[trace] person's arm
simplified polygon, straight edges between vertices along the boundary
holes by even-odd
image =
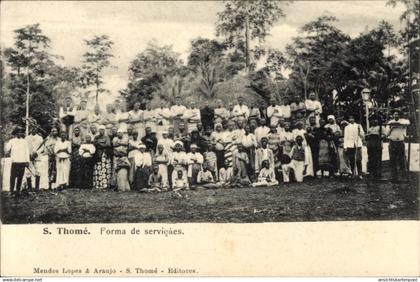
[[[203,164],[204,160],[203,156],[201,155],[203,154],[198,153],[197,159],[197,163],[199,164]]]

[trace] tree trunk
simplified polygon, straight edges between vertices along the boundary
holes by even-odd
[[[29,69],[28,67],[27,74],[27,81],[26,98],[26,103],[25,126],[25,131],[26,137],[29,133],[29,96],[30,84],[29,73]]]
[[[246,65],[247,71],[250,72],[250,64],[249,47],[250,43],[249,28],[249,21],[247,17],[246,16],[245,23],[245,47]]]

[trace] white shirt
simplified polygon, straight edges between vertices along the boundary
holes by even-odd
[[[24,163],[29,162],[30,158],[30,152],[28,142],[23,138],[13,138],[7,142],[5,147],[5,151],[8,152],[10,151],[11,157],[12,162],[17,163]]]
[[[231,167],[226,168],[228,169],[222,168],[219,171],[219,181],[222,183],[229,183],[233,176],[233,168]]]
[[[147,121],[152,122],[156,120],[156,118],[155,111],[153,110],[145,110],[143,113],[144,120]]]
[[[192,122],[196,123],[200,122],[201,118],[200,110],[198,109],[186,109],[183,116],[184,119],[188,119],[188,122]]]
[[[281,105],[280,107],[279,105],[282,114],[284,118],[290,118],[291,116],[291,110],[290,105]]]
[[[162,138],[158,140],[157,145],[163,145],[164,151],[167,153],[172,153],[173,150],[172,149],[174,145],[174,141],[172,139],[168,138]]]
[[[171,116],[171,117],[175,118],[176,117],[182,117],[187,108],[185,106],[181,105],[174,105],[170,108]]]
[[[242,145],[246,148],[248,148],[253,147],[251,146],[257,147],[257,140],[254,134],[250,133],[247,135],[244,134],[241,139],[241,141]]]
[[[307,110],[311,111],[315,111],[315,114],[319,114],[322,113],[322,106],[320,102],[316,100],[314,101],[309,99],[305,101],[305,106]]]
[[[43,138],[39,135],[38,134],[34,135],[31,134],[31,135],[26,136],[25,139],[28,143],[28,145],[30,153],[35,152],[36,152],[40,149],[41,149],[40,147],[43,141]]]
[[[232,112],[235,117],[243,117],[247,119],[248,119],[249,115],[249,110],[247,106],[245,105],[240,106],[239,104],[237,105],[235,105],[232,111]]]
[[[71,149],[71,142],[67,140],[63,141],[60,138],[56,143],[54,148],[54,152],[57,158],[68,158],[70,157]],[[67,152],[61,151],[63,152],[57,152],[64,149],[68,151]]]
[[[407,126],[411,124],[409,120],[400,118],[397,122],[395,119],[394,119],[388,122],[388,128],[387,130],[388,134],[388,138],[393,141],[404,141],[406,134]],[[392,123],[399,123],[399,125],[392,125]]]
[[[195,152],[196,153],[189,152],[187,155],[189,165],[197,163],[198,164],[202,164],[204,161],[204,159],[201,153]]]
[[[266,126],[264,126],[262,127],[260,126],[255,129],[254,133],[258,143],[259,142],[260,142],[262,137],[267,137],[270,131],[270,128]]]
[[[94,154],[96,150],[95,146],[93,144],[89,144],[85,143],[86,144],[81,144],[80,148],[79,149],[79,154],[82,158],[86,158],[93,157]]]
[[[282,109],[281,107],[276,105],[275,106],[271,106],[271,104],[267,109],[267,117],[270,118],[270,125],[277,126],[277,125],[279,118],[283,117]]]
[[[151,166],[152,164],[152,160],[151,156],[149,152],[143,152],[143,153],[137,150],[134,150],[134,162],[137,168],[138,167]]]
[[[188,158],[186,153],[182,151],[178,152],[173,152],[171,158],[171,163],[176,167],[178,165],[185,165],[187,164],[189,159]]]
[[[214,110],[215,116],[215,120],[219,122],[221,122],[221,119],[228,119],[230,114],[228,110],[226,108],[222,107],[220,108],[215,108]]]
[[[137,123],[142,121],[143,115],[143,111],[139,109],[138,111],[132,110],[129,112],[129,116],[128,117],[130,122],[134,122]]]
[[[163,107],[165,108],[159,108],[155,109],[155,114],[158,122],[162,122],[162,125],[168,125],[169,123],[169,118],[171,118],[172,114],[169,108]]]
[[[364,131],[361,125],[360,125],[356,123],[351,124],[351,123],[345,127],[344,132],[344,145],[343,143],[344,148],[350,148],[361,147],[363,143],[361,138],[364,138]]]

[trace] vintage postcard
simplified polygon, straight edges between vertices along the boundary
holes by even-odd
[[[1,90],[1,275],[6,277],[89,276],[113,277],[128,276],[418,276],[420,272],[419,186],[420,156],[418,122],[419,112],[420,2],[412,0],[357,1],[233,1],[4,1],[0,2]]]

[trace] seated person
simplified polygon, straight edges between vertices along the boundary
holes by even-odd
[[[187,177],[185,176],[182,170],[178,170],[177,172],[177,176],[174,179],[172,184],[173,186],[173,191],[175,192],[181,190],[189,190],[189,186]]]
[[[307,165],[307,157],[305,153],[305,149],[303,145],[303,140],[302,136],[298,135],[295,140],[296,140],[296,144],[292,148],[289,154],[291,160],[289,164],[285,164],[281,167],[283,167],[283,181],[286,183],[290,182],[289,177],[290,169],[294,170],[294,174],[297,182],[303,182],[303,176],[305,173]]]
[[[219,183],[224,187],[228,187],[231,183],[233,179],[233,169],[230,165],[229,167],[229,163],[226,159],[225,164],[225,166],[220,169],[219,172]]]
[[[276,179],[274,171],[271,167],[270,169],[270,164],[268,160],[264,160],[262,163],[262,168],[259,173],[258,177],[258,181],[252,184],[253,187],[272,186],[278,185],[278,181]]]
[[[212,172],[208,169],[208,167],[207,163],[204,163],[202,166],[202,170],[198,173],[197,178],[197,184],[200,185],[200,186],[208,189],[217,188],[221,187],[221,184],[217,183],[215,183]]]
[[[149,176],[148,183],[149,187],[148,189],[144,189],[142,190],[147,190],[147,192],[151,192],[155,191],[157,192],[161,192],[163,188],[163,180],[162,176],[159,172],[159,168],[158,165],[154,165],[152,174]]]

